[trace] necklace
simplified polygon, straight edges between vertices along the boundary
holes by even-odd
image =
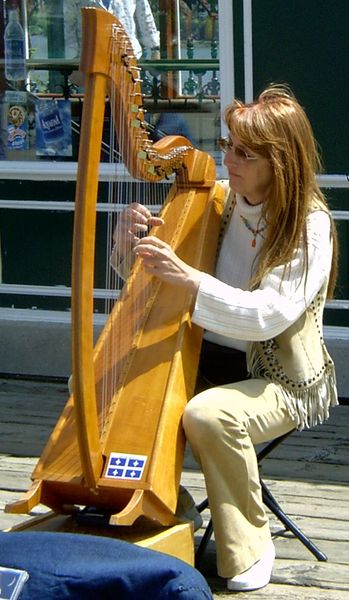
[[[249,221],[243,216],[241,214],[240,217],[242,221],[248,230],[253,234],[253,238],[251,244],[253,248],[256,246],[256,241],[257,235],[260,235],[264,240],[264,236],[262,234],[266,228],[267,226],[266,224],[261,227],[253,228]]]

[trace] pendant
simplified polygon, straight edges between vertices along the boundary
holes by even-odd
[[[240,217],[242,221],[248,230],[252,233],[253,237],[252,241],[251,242],[251,247],[254,248],[256,247],[256,241],[257,235],[259,235],[263,238],[262,234],[266,228],[266,225],[260,228],[254,229],[246,218],[242,215],[240,215]]]

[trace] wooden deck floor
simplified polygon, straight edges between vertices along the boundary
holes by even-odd
[[[265,589],[246,594],[240,593],[238,598],[312,600],[349,600],[349,405],[343,405],[333,410],[330,420],[316,429],[293,435],[268,458],[263,462],[263,477],[284,509],[328,557],[328,562],[320,562],[271,515],[271,526],[277,551],[277,555],[271,583]],[[18,498],[22,492],[28,489],[32,470],[52,428],[67,399],[66,385],[1,379],[0,384],[0,529],[6,529],[25,519],[23,515],[8,515],[3,512],[3,505]],[[210,584],[214,597],[223,600],[233,596],[226,593],[224,581],[216,576],[214,541],[211,541],[207,550],[202,571]],[[202,476],[189,453],[186,457],[182,481],[189,489],[198,502],[205,497],[205,488]],[[200,539],[203,530],[196,532],[196,542]],[[46,510],[38,506],[37,513]],[[204,515],[206,522],[208,513]]]

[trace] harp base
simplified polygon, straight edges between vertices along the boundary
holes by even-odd
[[[20,514],[28,514],[32,511],[34,507],[41,503],[42,493],[42,480],[37,480],[39,481],[34,481],[29,490],[25,493],[17,500],[11,503],[5,505],[4,511],[5,513]],[[50,506],[55,510],[56,506]],[[57,510],[59,507],[57,503]]]
[[[116,526],[131,526],[140,518],[145,517],[152,521],[157,522],[158,526],[170,526],[176,524],[178,521],[172,512],[148,490],[134,490],[128,502],[117,512],[113,513],[107,506],[102,504],[95,509],[91,503],[91,496],[76,498],[69,504],[63,501],[64,496],[60,497],[54,486],[50,486],[48,481],[37,480],[32,483],[31,488],[16,501],[6,505],[4,509],[6,513],[23,514],[28,514],[40,503],[45,505],[54,511],[59,514],[84,514],[89,515],[91,506],[92,506],[92,512],[103,514],[103,518],[107,520],[109,525]],[[87,508],[77,512],[77,505],[86,505]],[[87,498],[90,502],[85,502]]]
[[[79,523],[79,519],[71,515],[60,515],[50,512],[20,523],[8,530],[12,532],[19,531],[51,531],[95,535],[109,537],[121,540],[170,555],[194,566],[194,539],[192,522],[178,522],[170,527],[161,527],[141,517],[134,526],[108,526],[105,521],[92,520]]]
[[[151,519],[157,521],[160,525],[167,526],[173,525],[176,521],[176,518],[158,502],[155,501],[154,497],[150,497],[146,491],[142,490],[135,490],[128,505],[121,511],[115,514],[111,515],[109,521],[110,525],[132,525],[139,517],[146,516]]]

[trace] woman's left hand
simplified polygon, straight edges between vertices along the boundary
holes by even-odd
[[[132,251],[142,259],[146,272],[161,279],[164,282],[183,287],[190,292],[195,294],[198,289],[200,281],[200,271],[190,266],[180,259],[169,245],[165,242],[153,236],[142,237]]]

